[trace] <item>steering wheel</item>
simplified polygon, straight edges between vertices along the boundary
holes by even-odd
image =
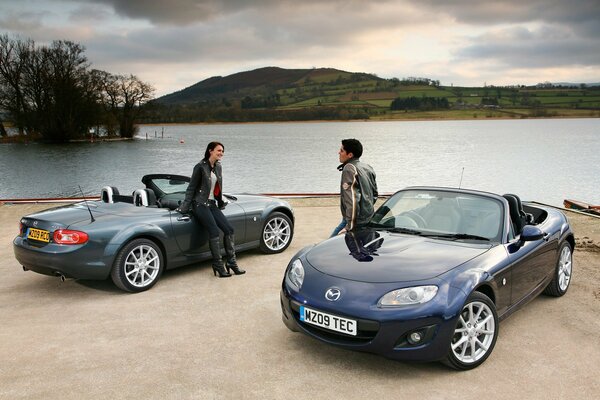
[[[427,226],[427,222],[425,221],[423,217],[414,211],[410,210],[400,214],[406,216],[414,220],[419,228],[424,228]]]

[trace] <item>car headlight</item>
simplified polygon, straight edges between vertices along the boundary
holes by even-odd
[[[286,280],[288,284],[299,291],[302,286],[304,278],[304,268],[302,263],[299,259],[295,259],[292,263],[286,275]]]
[[[425,303],[431,300],[436,294],[438,290],[438,286],[430,285],[428,286],[417,286],[394,290],[384,295],[378,302],[378,306],[383,307],[394,307],[419,304]]]

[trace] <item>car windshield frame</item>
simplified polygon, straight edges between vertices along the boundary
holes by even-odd
[[[445,240],[460,241],[490,242],[501,243],[504,236],[506,213],[504,202],[498,196],[486,193],[459,189],[454,190],[442,188],[407,188],[394,194],[378,208],[369,224],[372,228]]]

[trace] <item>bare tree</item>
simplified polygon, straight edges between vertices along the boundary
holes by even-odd
[[[34,47],[34,41],[14,39],[5,34],[0,36],[0,111],[6,112],[10,117],[18,129],[20,134],[24,133],[26,126],[25,118],[29,108],[24,98],[23,89],[24,72]]]
[[[116,119],[119,125],[119,130],[121,137],[130,138],[135,134],[135,123],[141,112],[141,106],[151,99],[155,89],[149,84],[142,81],[134,75],[127,76],[106,74],[103,79],[104,83],[104,102],[105,106]]]

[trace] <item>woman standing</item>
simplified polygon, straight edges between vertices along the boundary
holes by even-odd
[[[194,168],[190,183],[186,191],[185,199],[176,211],[185,214],[189,212],[190,208],[197,219],[208,231],[209,237],[209,245],[212,256],[212,266],[215,277],[218,273],[220,278],[231,276],[230,270],[239,275],[246,273],[237,264],[236,260],[234,238],[234,229],[228,221],[221,210],[225,207],[222,191],[222,171],[220,161],[224,154],[224,144],[215,141],[209,143],[206,149],[204,157]],[[219,228],[224,234],[224,246],[226,254],[226,266],[222,262],[219,235]]]

